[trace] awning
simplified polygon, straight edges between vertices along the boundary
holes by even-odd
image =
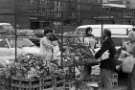
[[[111,7],[122,8],[126,8],[126,5],[118,4],[102,4],[103,7]]]

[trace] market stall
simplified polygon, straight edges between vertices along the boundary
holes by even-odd
[[[92,66],[98,65],[98,61],[94,59],[94,53],[92,49],[89,46],[82,43],[74,42],[68,42],[72,40],[70,40],[62,43],[61,52],[56,52],[54,53],[59,53],[63,54],[57,57],[61,57],[54,60],[51,60],[50,65],[49,67],[45,62],[41,54],[40,53],[39,48],[35,46],[32,42],[28,42],[28,40],[24,40],[28,38],[26,37],[20,37],[25,39],[19,39],[19,35],[17,38],[15,43],[15,39],[12,42],[11,38],[16,38],[14,37],[12,37],[8,38],[4,36],[5,39],[1,39],[6,41],[8,46],[10,43],[14,43],[14,44],[11,44],[10,48],[12,49],[11,45],[12,46],[14,46],[13,51],[15,55],[15,51],[17,52],[16,57],[14,54],[12,60],[8,60],[11,58],[6,58],[8,63],[0,68],[0,70],[2,74],[0,74],[1,81],[0,86],[1,90],[10,90],[8,89],[15,90],[41,90],[48,90],[49,88],[54,89],[63,90],[66,88],[73,88],[71,87],[75,86],[75,81],[78,80],[79,77],[84,65],[89,64],[94,65]],[[94,82],[94,81],[98,82],[97,78],[98,74],[96,76],[95,72],[96,73],[95,71],[88,80],[90,82]],[[21,41],[27,41],[29,45],[27,47],[27,44]],[[51,55],[49,56],[54,57],[54,55]],[[70,38],[74,39],[74,37],[72,37]],[[69,36],[68,39],[70,39]],[[17,44],[16,46],[15,44],[16,43]],[[12,53],[10,52],[9,52],[10,54]],[[86,81],[85,81],[83,82],[88,82]]]

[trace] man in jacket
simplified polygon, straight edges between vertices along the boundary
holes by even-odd
[[[100,69],[101,67],[101,81],[102,87],[106,90],[111,90],[113,88],[112,83],[112,79],[111,81],[112,77],[113,72],[114,74],[115,68],[115,58],[114,60],[116,51],[114,43],[111,37],[111,31],[107,29],[105,29],[103,33],[103,42],[100,50],[95,54],[95,58],[97,59],[101,57],[104,53],[108,51],[109,55],[108,58],[104,58],[104,60],[101,60]]]

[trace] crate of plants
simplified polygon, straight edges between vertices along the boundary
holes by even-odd
[[[10,86],[10,90],[42,90],[43,86],[42,88],[42,79],[40,78],[28,78],[30,79],[16,77],[12,76],[10,80],[11,85]]]
[[[94,55],[94,51],[88,46],[81,44],[77,46],[72,49],[72,52],[76,53],[75,54],[75,56],[73,58],[75,64],[78,65],[91,64],[98,62],[97,61],[96,59],[95,61]]]
[[[48,82],[46,80],[47,77],[48,79],[49,69],[46,65],[45,65],[41,56],[33,55],[21,55],[19,56],[18,56],[16,61],[13,63],[9,65],[8,66],[6,71],[4,71],[4,72],[9,74],[7,78],[10,80],[10,86],[11,90],[43,90],[44,86],[43,87],[44,82]]]
[[[28,55],[22,55],[18,56],[16,61],[11,65],[10,64],[10,68],[12,75],[17,77],[28,78],[28,79],[30,78],[37,77],[41,77],[45,76],[49,73],[49,69],[46,64],[44,64],[43,58],[40,56],[36,55],[32,55],[26,54]]]
[[[73,66],[77,65],[92,64],[97,64],[98,62],[94,57],[94,51],[89,47],[85,45],[81,44],[74,44],[70,45],[66,47],[65,48],[63,55],[63,66]]]
[[[71,81],[75,79],[75,67],[66,67],[65,70],[65,81]]]
[[[10,79],[10,90],[47,90],[51,88],[53,88],[54,84],[54,81],[52,77],[48,75],[49,76],[37,78],[30,78],[28,79],[24,78],[20,78],[12,76]]]
[[[52,75],[53,81],[53,86],[57,88],[59,87],[63,87],[64,85],[65,79],[65,75],[62,73],[57,72],[59,73],[55,73]]]

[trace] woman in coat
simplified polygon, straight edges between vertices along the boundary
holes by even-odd
[[[44,59],[44,62],[49,66],[50,66],[50,62],[55,59],[56,59],[58,54],[60,54],[58,40],[54,34],[53,35],[53,30],[49,29],[46,29],[44,32],[44,36],[45,37],[41,38],[40,43],[40,50],[42,55]]]

